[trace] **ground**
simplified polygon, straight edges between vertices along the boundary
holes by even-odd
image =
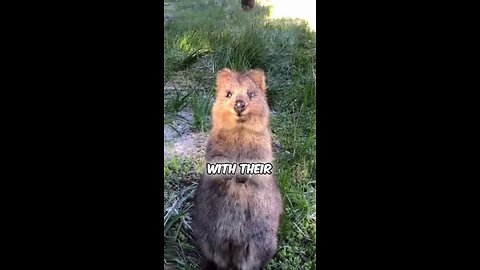
[[[315,29],[302,20],[278,19],[272,8],[257,0],[258,5],[250,12],[244,12],[238,0],[183,0],[179,1],[165,1],[164,22],[164,146],[164,187],[165,205],[164,212],[165,266],[181,269],[198,269],[201,258],[193,246],[190,235],[190,209],[192,205],[192,197],[204,166],[204,153],[210,125],[210,111],[214,96],[215,73],[225,67],[243,71],[252,68],[262,68],[266,73],[274,143],[276,177],[283,196],[285,209],[280,232],[278,252],[275,258],[267,265],[266,269],[315,269],[316,263],[316,56]]]

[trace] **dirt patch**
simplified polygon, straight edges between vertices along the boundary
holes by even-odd
[[[205,153],[206,143],[209,136],[205,133],[196,133],[190,132],[168,142],[164,142],[164,158],[169,159],[173,158],[174,156],[192,159],[198,159],[203,157]]]
[[[177,114],[177,115],[173,121],[169,124],[164,126],[164,142],[167,142],[182,136],[187,133],[191,131],[191,128],[190,123],[192,123],[193,119],[193,115],[191,111],[182,111]]]
[[[187,71],[178,71],[173,74],[169,80],[169,81],[164,84],[164,90],[166,94],[170,94],[176,91],[187,91],[189,90],[198,88],[197,82],[194,82],[189,76]]]
[[[178,114],[179,117],[169,125],[164,126],[164,158],[169,159],[175,156],[179,156],[189,158],[198,158],[204,155],[208,136],[208,133],[197,133],[193,131],[190,125],[193,120],[193,114],[189,111],[183,111]]]

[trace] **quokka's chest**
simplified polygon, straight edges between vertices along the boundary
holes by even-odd
[[[251,140],[246,141],[241,139],[237,140],[232,140],[218,141],[214,148],[224,156],[232,162],[259,161],[267,161],[271,159],[271,141],[263,138],[257,141]]]

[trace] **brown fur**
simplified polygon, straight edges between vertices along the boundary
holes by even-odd
[[[241,0],[241,5],[244,10],[248,11],[252,9],[255,5],[255,0]]]
[[[282,212],[282,201],[280,193],[273,175],[252,175],[246,182],[238,180],[244,177],[238,174],[234,176],[216,176],[204,175],[200,182],[195,195],[195,204],[192,223],[198,248],[210,265],[215,265],[219,269],[240,269],[245,270],[260,269],[274,256],[277,246],[277,234],[280,216]],[[219,72],[217,76],[216,99],[212,109],[212,129],[206,151],[206,159],[207,163],[226,162],[236,163],[249,162],[267,162],[272,163],[273,159],[269,126],[269,109],[267,103],[265,77],[262,70],[251,70],[243,74],[226,69]],[[234,108],[236,100],[244,100],[246,109],[239,115]],[[232,93],[232,97],[227,97],[228,90]],[[254,97],[248,97],[249,92],[254,93]]]

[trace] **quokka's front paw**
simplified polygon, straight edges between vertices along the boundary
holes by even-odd
[[[235,176],[235,180],[240,183],[244,183],[249,179],[250,179],[251,176],[249,175],[238,174]]]
[[[224,174],[221,175],[222,179],[226,181],[227,180],[232,180],[233,177],[234,179],[234,175]]]

